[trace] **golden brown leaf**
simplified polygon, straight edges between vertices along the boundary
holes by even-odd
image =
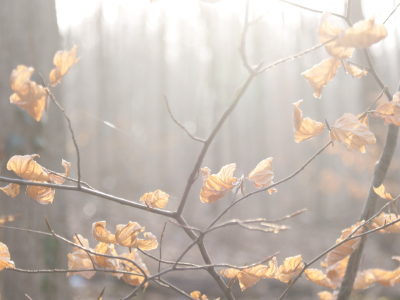
[[[357,274],[354,283],[353,289],[356,290],[363,290],[371,286],[376,280],[374,274],[370,271],[368,270],[364,270],[366,271],[361,271],[357,272]]]
[[[311,139],[316,136],[322,133],[325,127],[324,123],[317,122],[309,118],[304,119],[302,116],[302,112],[299,107],[303,100],[299,100],[299,101],[293,104],[294,111],[293,112],[293,126],[294,130],[295,140],[298,143],[305,140]]]
[[[68,177],[70,172],[71,167],[71,163],[66,161],[63,158],[62,161],[62,166],[64,167],[65,171],[65,173],[59,175],[62,175],[63,177],[56,174],[50,173],[49,176],[51,181],[56,184],[62,184],[65,180],[65,178],[62,178],[64,177]]]
[[[16,214],[12,215],[9,215],[4,217],[0,217],[0,226],[4,225],[6,222],[10,222],[15,220],[15,218],[20,216],[20,214]]]
[[[377,188],[373,187],[375,193],[382,198],[388,200],[393,200],[393,199],[389,192],[388,194],[385,190],[385,188],[383,184],[380,184],[382,185]]]
[[[383,103],[379,105],[376,109],[375,115],[383,119],[385,124],[388,125],[393,124],[397,126],[400,126],[400,92],[399,92],[394,95],[394,96],[392,101],[387,103]]]
[[[144,278],[140,269],[136,267],[133,263],[126,261],[121,261],[121,263],[124,267],[124,270],[128,272],[136,273],[139,275],[131,274],[123,274],[122,278],[127,284],[137,286],[141,283],[143,282]],[[131,252],[122,254],[121,257],[124,257],[134,261],[148,276],[150,274],[149,273],[146,266],[143,262],[139,255],[138,251],[135,249]],[[147,282],[144,286],[146,288],[148,284]]]
[[[336,285],[330,281],[327,277],[321,270],[315,269],[306,269],[304,273],[306,274],[307,279],[317,284],[328,288],[335,289],[336,287]]]
[[[363,48],[367,48],[376,43],[387,36],[388,34],[384,26],[379,24],[375,24],[375,18],[373,15],[370,19],[357,22],[353,27],[347,29],[342,36],[340,36],[337,42],[338,45],[348,47]]]
[[[284,260],[283,265],[279,266],[279,272],[278,270],[276,279],[286,283],[290,281],[295,275],[299,274],[304,267],[304,262],[303,264],[301,255],[297,255],[299,256],[289,257]]]
[[[0,242],[0,271],[4,269],[5,268],[10,268],[14,269],[15,267],[14,262],[10,260],[10,254],[7,246],[4,244]]]
[[[35,161],[33,159],[40,156],[36,154],[31,155],[26,155],[24,156],[16,155],[10,158],[7,164],[7,169],[13,171],[17,176],[21,177],[26,180],[29,180],[41,182],[49,181],[50,179],[49,175],[46,170],[46,169],[41,166]]]
[[[321,98],[321,94],[323,89],[326,84],[334,78],[337,71],[340,66],[340,61],[333,58],[330,58],[323,61],[319,64],[314,66],[310,69],[306,71],[301,74],[305,77],[308,82],[310,86],[314,88],[314,98]]]
[[[354,65],[349,64],[346,60],[343,60],[343,62],[345,69],[347,75],[347,73],[354,77],[359,78],[360,78],[363,76],[367,76],[368,72],[365,70],[361,69]]]
[[[41,204],[46,205],[46,204],[50,204],[54,201],[55,190],[51,188],[47,187],[35,186],[28,185],[26,190],[26,194]]]
[[[201,295],[202,294],[198,291],[194,291],[190,293],[190,296],[196,300],[208,300],[207,296],[205,294]]]
[[[238,278],[241,289],[243,291],[257,283],[260,279],[271,278],[275,278],[277,270],[277,262],[275,257],[269,261],[268,265],[259,265],[240,270],[231,268],[232,269],[226,269],[221,271],[222,275],[228,278]]]
[[[32,67],[29,68],[23,65],[19,65],[16,69],[13,70],[10,79],[10,84],[12,89],[14,93],[10,98],[10,102],[18,106],[25,111],[32,117],[37,121],[40,121],[46,101],[47,93],[45,89],[41,85],[37,85],[35,82],[29,81],[34,71]]]
[[[73,252],[68,254],[68,270],[91,269],[93,269],[93,264],[89,256],[86,251],[77,247],[73,247]],[[78,235],[79,239],[74,235],[74,244],[81,245],[87,249],[92,250],[89,246],[89,241],[79,234]],[[79,272],[68,272],[67,277],[74,275],[78,275],[89,279],[95,275],[96,271],[83,271]],[[95,256],[91,256],[94,261],[95,261]]]
[[[319,299],[322,300],[336,300],[337,298],[338,293],[336,292],[333,293],[333,294],[330,292],[324,291],[319,293],[318,292]]]
[[[4,187],[0,188],[4,193],[13,198],[17,196],[19,194],[20,190],[20,186],[17,184],[11,183]]]
[[[158,246],[157,237],[150,232],[145,232],[144,235],[145,239],[138,239],[139,243],[138,249],[139,248],[146,251],[156,249]]]
[[[346,148],[350,151],[359,151],[362,153],[366,153],[366,145],[373,145],[376,141],[374,134],[370,131],[368,127],[364,125],[359,121],[357,117],[349,113],[345,113],[340,119],[336,120],[331,128],[330,134],[331,140],[337,140],[344,144]]]
[[[99,265],[107,269],[118,270],[119,268],[119,260],[114,258],[112,258],[96,255],[96,260]],[[116,257],[117,253],[115,249],[114,244],[105,243],[99,242],[94,251],[97,253],[102,254],[111,255]]]
[[[236,177],[232,177],[234,172],[236,168],[236,164],[234,163],[225,166],[221,168],[220,172],[217,174],[210,175],[210,171],[207,167],[202,169],[202,183],[203,181],[202,189],[200,193],[200,198],[202,202],[208,203],[212,203],[220,199],[226,195],[231,189],[233,189],[238,181]]]
[[[80,58],[76,59],[77,46],[73,46],[71,50],[69,52],[67,51],[60,51],[56,52],[55,57],[54,55],[53,63],[56,67],[50,71],[49,78],[52,86],[54,86],[61,82],[63,76],[68,72],[69,68],[80,60]]]
[[[324,261],[324,267],[328,268],[350,255],[358,248],[361,238],[355,238],[357,239],[352,239],[342,244],[328,253],[326,258]],[[343,230],[340,238],[336,240],[336,244],[337,244],[345,240],[361,223],[359,222],[349,228]],[[362,227],[353,235],[354,236],[362,233]]]
[[[111,234],[105,227],[106,225],[106,221],[101,221],[93,223],[92,228],[92,234],[97,241],[104,243],[116,243],[115,235]]]
[[[146,204],[146,206],[153,208],[161,208],[161,209],[165,208],[166,204],[168,203],[169,195],[161,190],[157,190],[154,192],[145,193],[140,199],[140,201]]]
[[[366,114],[360,113],[362,114],[357,115],[357,119],[361,122],[360,123],[368,127],[369,128],[368,116],[367,112]]]
[[[369,228],[374,229],[378,228],[387,224],[394,221],[398,220],[398,218],[394,213],[388,214],[382,212],[378,217],[374,218],[372,222],[368,226]],[[376,231],[379,233],[385,234],[388,233],[396,233],[400,232],[400,221],[396,223],[383,229]]]
[[[158,243],[156,237],[152,233],[148,232],[144,233],[145,239],[138,239],[138,235],[145,230],[145,227],[141,227],[138,223],[134,222],[129,222],[127,225],[123,224],[117,225],[117,229],[115,235],[116,241],[119,245],[132,248],[136,248],[138,247],[144,250],[150,250],[158,248]]]
[[[325,43],[334,38],[338,36],[344,32],[344,30],[329,22],[326,20],[320,24],[318,31],[320,43]],[[327,52],[334,58],[338,60],[346,59],[351,57],[355,47],[347,47],[339,46],[336,39],[324,45]],[[323,18],[324,20],[324,15]]]
[[[398,268],[392,271],[385,270],[381,269],[368,269],[368,271],[372,273],[375,277],[375,281],[383,286],[388,287],[392,287],[400,282],[400,267],[398,267]],[[398,257],[394,256],[393,259],[395,259],[400,262],[400,257]]]
[[[329,280],[338,287],[340,286],[343,280],[343,278],[345,274],[349,258],[349,256],[347,256],[347,257],[337,262],[331,266],[326,270],[326,275]]]
[[[273,184],[272,178],[273,180],[274,176],[273,169],[272,157],[271,157],[262,161],[258,164],[254,170],[252,170],[248,176],[248,180],[254,182],[254,186],[257,188],[267,187]],[[278,191],[274,188],[272,188],[267,190],[271,194]]]

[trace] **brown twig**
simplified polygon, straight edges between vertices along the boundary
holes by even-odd
[[[385,86],[382,90],[380,94],[376,100],[359,116],[361,117],[358,117],[358,120],[362,119],[365,115],[366,114],[368,113],[372,106],[376,104],[376,102],[378,102],[380,100],[387,88],[387,86]]]
[[[399,3],[390,14],[382,24],[384,25],[394,13],[400,5],[400,3]]]
[[[56,172],[54,172],[50,170],[48,170],[49,175],[50,174],[53,174],[63,178],[72,182],[78,183],[78,180],[74,179],[75,178],[68,177]],[[80,181],[82,185],[84,185],[90,189],[95,190],[97,189],[95,189],[85,182],[84,181]]]
[[[294,6],[298,7],[302,9],[317,13],[323,13],[324,11],[317,10],[310,8],[294,3],[284,0],[278,0],[280,1],[291,5]],[[342,15],[334,13],[331,13],[332,15],[340,18],[345,19],[346,17]]]
[[[162,232],[160,239],[160,244],[159,242],[160,248],[159,250],[160,256],[158,267],[158,273],[160,273],[161,266],[162,254],[162,243],[164,236],[167,223],[168,222],[165,222]]]

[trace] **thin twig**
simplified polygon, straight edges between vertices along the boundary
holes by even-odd
[[[14,271],[24,273],[31,273],[35,274],[35,273],[39,274],[44,273],[71,273],[84,272],[99,271],[109,273],[116,273],[120,274],[133,275],[137,276],[144,277],[143,274],[142,274],[135,272],[124,271],[120,270],[102,269],[101,270],[97,268],[93,269],[74,269],[70,270],[64,269],[58,269],[38,270],[29,270],[17,268],[5,268],[5,270]],[[114,257],[117,258],[119,257]]]
[[[50,170],[48,170],[49,175],[50,174],[53,174],[63,178],[72,182],[78,183],[78,180],[74,179],[75,178],[68,177],[56,172],[54,172]],[[84,185],[90,189],[95,190],[97,189],[95,189],[85,182],[84,181],[80,181],[82,185]]]
[[[383,26],[388,20],[394,13],[400,5],[400,3],[399,3],[390,14],[383,23]]]
[[[95,264],[89,252],[85,250],[84,251],[86,252],[90,259],[92,263],[93,267],[93,269],[97,269],[96,268]],[[75,236],[80,244],[81,244],[82,247],[84,247],[83,243],[80,241],[79,237],[75,232]]]
[[[294,6],[301,8],[305,10],[311,11],[317,13],[323,13],[324,11],[317,10],[310,8],[294,3],[284,0],[278,0],[280,1],[291,5]],[[334,13],[331,13],[332,15],[340,18],[345,19],[346,17],[342,15]]]
[[[353,65],[354,65],[360,68],[365,70],[369,71],[371,70],[367,67],[363,65],[358,64],[353,62],[348,61],[347,63]]]
[[[184,296],[189,299],[194,299],[191,296],[182,290],[178,288],[170,283],[162,279],[157,279],[159,280],[155,280],[154,282],[160,285],[171,289]],[[162,284],[159,283],[161,282]]]
[[[368,113],[372,106],[376,104],[376,102],[378,102],[381,98],[385,92],[387,88],[387,86],[385,86],[376,100],[361,114],[359,118],[358,116],[358,120],[361,120],[365,115],[366,114]]]
[[[194,140],[204,143],[205,141],[192,135],[186,128],[186,127],[177,120],[172,113],[171,109],[170,108],[168,99],[165,94],[164,97],[164,98],[168,112],[173,121],[186,132],[187,135]]]
[[[104,286],[97,300],[101,300],[103,295],[106,288],[105,286]]]
[[[159,262],[166,264],[175,264],[175,261],[168,261],[160,259],[144,251],[139,248],[137,248],[142,254],[147,256]],[[180,262],[179,261],[178,265],[191,266],[198,266],[198,265],[190,263]]]
[[[162,243],[164,236],[167,223],[168,222],[165,222],[162,232],[160,239],[160,250],[159,248],[160,256],[158,268],[158,273],[160,273],[161,266],[162,254]]]
[[[243,64],[250,74],[251,74],[255,75],[256,71],[250,66],[246,52],[246,41],[247,33],[249,26],[249,0],[246,0],[245,17],[244,24],[241,36],[240,48],[239,50]]]

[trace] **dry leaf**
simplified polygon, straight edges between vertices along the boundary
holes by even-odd
[[[362,124],[368,127],[369,128],[368,116],[367,112],[366,114],[362,113],[358,115],[357,114],[357,118],[360,122]]]
[[[231,189],[233,189],[238,181],[236,177],[232,177],[234,172],[236,168],[236,164],[234,163],[225,166],[221,168],[220,172],[217,174],[210,175],[210,171],[207,167],[202,169],[202,189],[200,193],[200,198],[202,202],[208,203],[212,203],[220,199],[226,195]]]
[[[73,252],[68,254],[68,270],[91,269],[93,269],[93,264],[89,256],[86,251],[77,247],[73,247]],[[74,235],[74,244],[81,245],[85,248],[94,251],[89,246],[89,241],[79,234],[78,235],[79,239]],[[95,275],[96,271],[84,271],[80,272],[68,272],[67,277],[74,275],[78,275],[89,279]],[[95,261],[95,256],[91,255],[93,261]]]
[[[67,51],[60,51],[56,52],[55,57],[54,55],[53,63],[56,67],[50,71],[49,78],[52,86],[54,86],[61,82],[63,76],[68,72],[69,68],[80,60],[80,58],[76,59],[77,46],[73,46],[71,50],[69,52]]]
[[[324,267],[328,268],[350,255],[358,248],[361,238],[355,238],[357,239],[352,239],[346,242],[334,249],[328,253],[326,258],[324,261]],[[337,244],[348,238],[351,233],[362,223],[359,222],[349,228],[343,230],[340,238],[336,240],[336,244]],[[354,236],[362,233],[362,227],[353,235]]]
[[[309,118],[304,119],[302,116],[302,112],[299,107],[303,100],[299,100],[299,101],[293,104],[294,111],[293,112],[293,126],[294,130],[295,140],[298,143],[305,140],[311,139],[316,136],[322,133],[325,127],[324,123],[317,122]]]
[[[190,293],[190,296],[196,300],[208,300],[207,296],[205,294],[201,295],[202,294],[198,291],[194,291]]]
[[[116,243],[115,235],[111,234],[105,227],[106,225],[106,221],[101,221],[93,223],[92,228],[92,233],[95,239],[100,242],[105,243]]]
[[[320,24],[318,31],[319,39],[321,43],[325,43],[342,34],[344,30],[329,22],[326,20]],[[324,45],[327,52],[334,58],[338,60],[349,58],[353,55],[354,47],[347,47],[339,46],[336,39]],[[326,15],[321,18],[326,19]]]
[[[13,198],[17,196],[19,194],[20,190],[20,186],[17,184],[11,183],[4,187],[0,188],[4,193]]]
[[[145,227],[141,227],[138,223],[134,222],[129,222],[127,225],[123,224],[117,225],[117,229],[115,235],[116,241],[119,245],[132,248],[136,248],[138,247],[144,250],[152,250],[158,248],[158,243],[156,237],[152,233],[148,232],[144,233],[145,239],[138,239],[138,235],[145,230]]]
[[[366,153],[366,145],[373,145],[376,141],[374,134],[370,131],[368,127],[364,125],[359,121],[357,117],[349,113],[345,113],[340,119],[336,120],[331,128],[330,136],[332,140],[337,140],[343,143],[349,151],[359,151],[362,153]]]
[[[99,265],[107,269],[118,270],[119,268],[119,260],[115,258],[112,258],[96,255],[96,260]],[[111,255],[116,257],[118,256],[114,246],[114,244],[105,243],[99,242],[94,251],[97,253],[102,254]]]
[[[14,262],[10,260],[10,254],[7,246],[4,244],[0,242],[0,271],[4,269],[5,268],[10,268],[14,269],[15,267],[15,266]]]
[[[385,214],[387,213],[382,212],[378,217],[374,218],[372,222],[368,226],[369,228],[374,229],[378,228],[387,224],[394,221],[398,220],[398,218],[394,213],[390,214]],[[376,231],[379,233],[385,234],[388,233],[396,233],[400,232],[400,221],[396,223],[383,229]]]
[[[0,218],[0,226],[4,225],[6,222],[10,222],[15,220],[15,218],[20,216],[20,214],[13,214],[15,215],[10,215],[3,217]]]
[[[382,185],[377,188],[373,187],[375,193],[382,198],[388,200],[393,200],[393,199],[389,192],[388,194],[385,190],[385,188],[383,184],[380,184]]]
[[[388,34],[384,26],[379,24],[375,24],[375,18],[373,15],[370,19],[357,22],[353,27],[347,29],[342,36],[338,38],[337,44],[341,46],[349,47],[362,48],[367,48],[376,43],[387,36]]]
[[[54,189],[48,187],[34,186],[28,185],[26,190],[26,194],[35,200],[44,205],[52,203],[54,199],[55,191]]]
[[[64,176],[65,177],[68,177],[70,172],[71,167],[71,163],[62,159],[62,166],[64,167],[65,171],[65,173],[59,175],[62,175],[64,177],[57,175],[57,174],[50,173],[49,176],[51,181],[53,181],[53,183],[59,184],[61,185],[65,180]]]
[[[327,277],[321,270],[315,269],[306,269],[304,273],[306,274],[307,279],[317,284],[328,288],[335,289],[336,287],[336,285],[330,281]]]
[[[139,274],[138,275],[132,274],[125,274],[121,277],[127,284],[137,286],[143,282],[144,278],[140,269],[136,267],[133,263],[127,261],[123,261],[121,260],[120,264],[123,265],[125,271],[135,273]],[[121,256],[129,259],[133,261],[148,275],[149,275],[149,273],[146,266],[141,259],[137,250],[135,248],[132,252],[123,254]],[[147,282],[144,286],[146,288],[148,284]]]
[[[361,69],[354,65],[349,64],[346,60],[341,61],[343,62],[345,69],[347,75],[347,73],[354,77],[359,78],[360,78],[363,76],[367,76],[368,72],[365,70]]]
[[[31,155],[26,155],[24,156],[16,155],[10,158],[7,164],[7,169],[13,171],[17,176],[21,177],[26,180],[30,180],[40,182],[50,181],[50,177],[45,168],[41,166],[35,161],[33,159],[40,156],[36,154]]]
[[[393,96],[393,100],[391,102],[380,104],[376,109],[374,114],[379,117],[383,119],[385,124],[388,125],[393,124],[397,126],[400,126],[400,91]]]
[[[158,208],[162,209],[165,208],[166,204],[168,203],[169,195],[161,190],[157,190],[154,192],[145,193],[140,199],[140,201],[146,204],[146,206],[153,208]]]
[[[257,283],[261,279],[270,278],[274,278],[276,274],[277,270],[277,262],[275,256],[271,261],[269,261],[268,265],[259,265],[240,270],[231,268],[231,269],[222,270],[221,273],[224,276],[228,278],[238,278],[239,282],[242,292],[243,291]]]
[[[273,180],[274,176],[273,169],[272,157],[271,157],[262,161],[258,164],[254,170],[252,170],[248,176],[248,180],[254,182],[254,186],[257,188],[267,187],[273,184],[272,178]],[[274,188],[272,188],[267,190],[271,194],[278,191]]]
[[[34,71],[32,67],[27,67],[23,65],[18,65],[16,69],[13,70],[10,78],[10,82],[11,88],[15,93],[10,97],[10,102],[17,105],[19,107],[24,110],[32,117],[37,121],[40,121],[46,101],[47,93],[45,89],[40,85],[39,85],[34,82],[30,81],[30,79]]]
[[[349,256],[347,256],[347,257],[337,262],[331,266],[326,270],[326,275],[329,280],[338,287],[340,286],[343,280],[343,278],[345,274],[349,258]]]
[[[314,98],[321,98],[321,94],[323,89],[326,84],[334,78],[337,71],[340,66],[340,61],[330,58],[323,61],[319,64],[314,66],[310,69],[302,73],[302,74],[306,79],[310,85],[310,86],[314,88]]]
[[[299,256],[289,257],[284,260],[283,265],[279,266],[279,270],[277,273],[276,279],[286,283],[290,281],[295,275],[299,274],[304,267],[304,262],[303,264],[301,255],[297,255]]]
[[[150,232],[145,232],[144,235],[145,239],[138,239],[139,243],[138,249],[139,248],[146,251],[156,249],[158,246],[157,237]]]
[[[361,271],[357,273],[354,283],[353,288],[355,290],[363,290],[371,286],[376,280],[374,275],[371,271],[367,270],[363,271]]]
[[[372,273],[375,277],[375,281],[383,286],[388,287],[392,287],[400,282],[400,267],[398,267],[398,268],[392,271],[385,270],[381,269],[368,269],[368,271]],[[398,260],[396,261],[400,261],[400,257],[392,257],[392,258]]]
[[[334,292],[333,294],[330,292],[325,291],[318,293],[319,299],[322,300],[336,300],[337,298],[338,292]]]

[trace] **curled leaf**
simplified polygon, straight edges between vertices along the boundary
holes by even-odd
[[[190,293],[190,295],[193,299],[198,300],[208,300],[208,298],[205,294],[201,295],[202,294],[198,291],[194,291]]]
[[[54,55],[53,63],[56,67],[50,71],[49,78],[52,86],[54,86],[61,82],[63,76],[68,72],[69,68],[80,60],[80,58],[76,59],[77,46],[73,46],[71,50],[69,52],[67,51],[60,51],[56,52],[55,57]]]
[[[363,290],[369,287],[374,283],[375,283],[376,279],[373,273],[369,270],[364,270],[366,271],[361,271],[357,272],[357,274],[354,283],[353,289],[356,290]]]
[[[380,184],[382,185],[377,188],[373,187],[374,192],[379,196],[384,199],[389,200],[393,200],[393,199],[389,192],[388,194],[385,190],[385,188],[383,184]]]
[[[47,187],[37,186],[28,185],[26,190],[26,194],[41,204],[46,205],[46,204],[50,204],[54,201],[55,190],[51,188]]]
[[[68,270],[92,269],[93,269],[93,264],[89,256],[86,251],[77,247],[73,247],[73,252],[68,254]],[[79,239],[74,235],[74,243],[78,245],[82,245],[85,249],[94,250],[89,247],[89,243],[87,239],[78,234]],[[95,275],[96,271],[83,271],[79,272],[68,272],[67,277],[74,275],[78,275],[89,279]],[[93,261],[95,261],[95,256],[91,256]]]
[[[50,180],[57,184],[61,184],[66,180],[63,177],[67,177],[69,176],[70,171],[71,167],[71,163],[62,159],[62,166],[64,167],[65,171],[66,172],[60,175],[64,176],[62,177],[60,176],[56,174],[51,173],[49,174]]]
[[[400,92],[399,92],[394,95],[394,96],[392,101],[387,103],[383,103],[379,105],[376,109],[374,114],[379,117],[383,119],[385,124],[388,125],[393,124],[397,126],[400,126]]]
[[[347,256],[347,257],[339,261],[327,268],[326,273],[327,278],[334,284],[338,287],[340,286],[343,280],[343,278],[345,274],[349,258],[349,256]]]
[[[315,269],[306,269],[304,273],[306,274],[307,279],[317,284],[328,288],[335,289],[336,287],[336,285],[330,281],[330,280],[321,270]]]
[[[40,85],[39,85],[34,82],[30,81],[30,79],[34,71],[32,67],[27,67],[23,65],[18,65],[16,69],[13,70],[10,78],[10,82],[11,88],[15,93],[10,97],[10,102],[17,105],[19,107],[24,110],[33,118],[37,121],[40,121],[46,101],[47,93],[45,89]]]
[[[283,265],[279,266],[279,270],[277,273],[276,279],[286,283],[290,281],[295,275],[299,274],[304,267],[304,262],[303,264],[301,255],[297,255],[299,256],[289,257],[284,260]]]
[[[240,270],[231,268],[227,269],[221,271],[221,275],[222,275],[228,278],[237,278],[242,291],[243,291],[257,283],[261,279],[270,278],[274,278],[276,274],[277,270],[277,262],[275,257],[269,261],[268,265],[259,265]]]
[[[139,248],[146,251],[156,249],[158,246],[157,237],[150,232],[145,232],[144,235],[145,239],[138,239],[139,243],[138,249]]]
[[[368,72],[365,70],[361,69],[354,65],[349,64],[347,61],[343,60],[343,62],[345,69],[347,75],[347,73],[354,77],[359,78],[360,78],[363,76],[367,76]]]
[[[0,271],[4,269],[5,268],[10,268],[14,269],[15,267],[14,262],[10,260],[10,254],[7,246],[4,244],[0,242]]]
[[[168,203],[169,195],[161,190],[157,190],[154,192],[145,193],[140,199],[140,201],[146,204],[146,206],[153,208],[161,208],[161,209],[165,208],[166,204]]]
[[[311,87],[314,88],[314,98],[321,98],[321,94],[323,89],[326,84],[334,78],[337,71],[340,66],[340,61],[333,58],[330,58],[323,61],[319,64],[314,66],[310,69],[300,74],[305,77]]]
[[[40,156],[36,154],[31,155],[26,155],[24,156],[16,155],[10,158],[7,164],[7,169],[13,171],[17,176],[21,177],[26,180],[29,180],[41,182],[49,181],[50,179],[49,175],[46,170],[46,169],[41,166],[35,161],[33,159]]]
[[[128,272],[137,273],[135,274],[125,274],[121,277],[126,283],[130,285],[137,286],[143,282],[144,278],[143,274],[138,267],[136,267],[133,263],[126,261],[122,261],[122,259],[120,265],[123,265],[124,270]],[[146,266],[143,262],[139,255],[138,251],[135,249],[131,252],[122,254],[121,257],[124,257],[129,259],[133,261],[148,275],[149,275],[149,273]],[[148,284],[147,282],[144,286],[146,288]]]
[[[325,127],[324,123],[317,122],[309,118],[304,119],[302,116],[302,112],[299,107],[303,100],[299,100],[299,101],[293,104],[294,111],[293,112],[293,126],[294,130],[295,140],[298,143],[305,140],[311,139],[316,136],[322,133]]]
[[[368,225],[369,228],[374,229],[378,228],[399,219],[394,213],[388,214],[382,212],[379,216],[374,218],[371,223],[371,224]],[[385,234],[388,233],[399,233],[400,231],[400,222],[397,222],[390,226],[383,229],[376,231],[379,233]]]
[[[398,268],[392,271],[385,270],[381,269],[371,269],[367,270],[369,271],[374,275],[375,279],[376,282],[383,286],[388,287],[392,287],[400,282],[400,267],[398,267]],[[398,262],[399,261],[400,257],[393,257],[394,260],[395,258]]]
[[[4,187],[0,188],[4,193],[13,198],[17,196],[19,194],[20,190],[20,186],[17,184],[11,183]]]
[[[331,292],[324,291],[319,293],[318,292],[318,296],[320,300],[336,300],[337,298],[338,292],[331,293]]]
[[[220,172],[217,174],[210,175],[210,171],[207,167],[202,169],[202,183],[203,181],[202,189],[200,193],[200,198],[202,202],[208,203],[212,203],[220,199],[226,195],[235,186],[238,181],[236,177],[232,177],[234,172],[236,168],[236,164],[234,163],[225,166],[221,168]]]
[[[103,257],[105,256],[96,255],[96,260],[99,265],[107,269],[118,270],[119,268],[119,260],[115,258]],[[109,255],[117,257],[117,253],[115,249],[114,244],[105,243],[99,242],[94,251],[96,252],[96,253]]]
[[[254,170],[252,170],[248,176],[248,180],[254,182],[254,186],[257,188],[267,187],[273,184],[272,178],[273,180],[274,176],[273,169],[272,157],[271,157],[262,161],[258,164]],[[278,191],[274,188],[272,188],[267,190],[271,194]]]
[[[342,36],[338,38],[337,44],[341,46],[349,47],[362,48],[367,48],[385,38],[388,34],[384,26],[379,24],[375,24],[375,18],[373,15],[370,19],[357,22],[354,26],[346,30]]]
[[[134,248],[137,248],[139,245],[138,235],[145,230],[145,227],[141,227],[138,223],[134,222],[130,222],[127,224],[123,224],[117,225],[117,229],[115,234],[115,238],[117,243],[122,246]]]
[[[105,227],[106,225],[106,221],[101,221],[93,223],[92,228],[92,233],[95,239],[100,242],[105,243],[116,243],[115,235],[111,234]]]
[[[331,128],[330,135],[332,140],[337,140],[344,144],[348,151],[359,151],[362,153],[366,153],[366,145],[373,145],[376,141],[374,134],[370,131],[368,127],[364,125],[359,121],[357,117],[349,113],[345,113],[340,119],[336,120]]]

